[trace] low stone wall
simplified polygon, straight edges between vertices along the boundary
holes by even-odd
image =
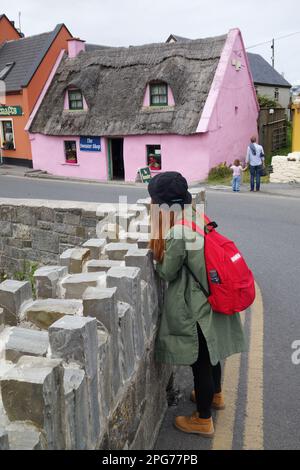
[[[274,156],[272,159],[273,173],[270,174],[270,182],[277,183],[284,183],[295,182],[300,183],[300,152],[294,152],[286,156]]]
[[[101,217],[96,215],[99,204],[92,203],[64,202],[57,201],[8,199],[0,198],[0,269],[11,276],[16,272],[24,270],[24,260],[46,264],[57,264],[61,253],[68,248],[80,245],[87,240],[96,236],[96,227]]]
[[[95,229],[97,238],[89,239],[79,246],[65,250],[59,257],[59,264],[40,267],[34,274],[36,297],[34,301],[30,282],[7,279],[0,284],[0,449],[152,449],[167,407],[167,390],[172,382],[173,367],[154,361],[154,346],[159,316],[162,309],[165,284],[155,273],[151,252],[147,247],[149,236],[149,200],[141,200],[124,211],[120,208],[102,205],[95,210],[98,221]],[[193,189],[193,199],[203,208],[205,193]]]

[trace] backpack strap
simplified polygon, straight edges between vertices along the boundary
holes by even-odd
[[[184,219],[180,220],[181,221],[176,222],[176,225],[184,225],[189,227],[194,231],[195,231],[205,237],[205,232],[199,228],[195,222],[190,222]],[[207,299],[210,295],[210,294],[204,287],[199,280],[195,275],[188,265],[184,262],[184,265],[192,276],[199,287],[200,289],[206,297]]]

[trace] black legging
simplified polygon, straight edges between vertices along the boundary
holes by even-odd
[[[194,378],[194,384],[197,406],[197,410],[199,413],[199,417],[207,419],[211,417],[211,406],[214,393],[218,393],[221,392],[221,367],[220,363],[214,366],[211,365],[209,354],[207,346],[206,340],[198,323],[197,324],[199,347],[199,352],[197,361],[191,365]]]

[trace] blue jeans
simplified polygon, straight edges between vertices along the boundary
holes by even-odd
[[[233,176],[232,185],[232,187],[233,191],[239,191],[240,189],[241,176]]]
[[[254,191],[254,179],[256,179],[256,190],[258,191],[260,188],[260,181],[262,165],[252,166],[250,164],[250,185],[251,191]]]

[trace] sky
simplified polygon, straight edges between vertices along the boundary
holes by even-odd
[[[89,43],[116,46],[136,45],[154,42],[164,42],[171,33],[193,39],[225,34],[229,29],[237,27],[241,30],[246,48],[275,38],[275,67],[293,85],[300,85],[300,34],[281,39],[276,39],[295,32],[300,32],[300,0],[133,0],[25,0],[15,0],[11,2],[6,2],[5,10],[0,12],[5,14],[19,26],[19,12],[21,12],[21,30],[28,36],[51,30],[59,23],[64,23],[73,35],[85,40]],[[271,64],[271,42],[249,49],[249,52],[260,54]]]

